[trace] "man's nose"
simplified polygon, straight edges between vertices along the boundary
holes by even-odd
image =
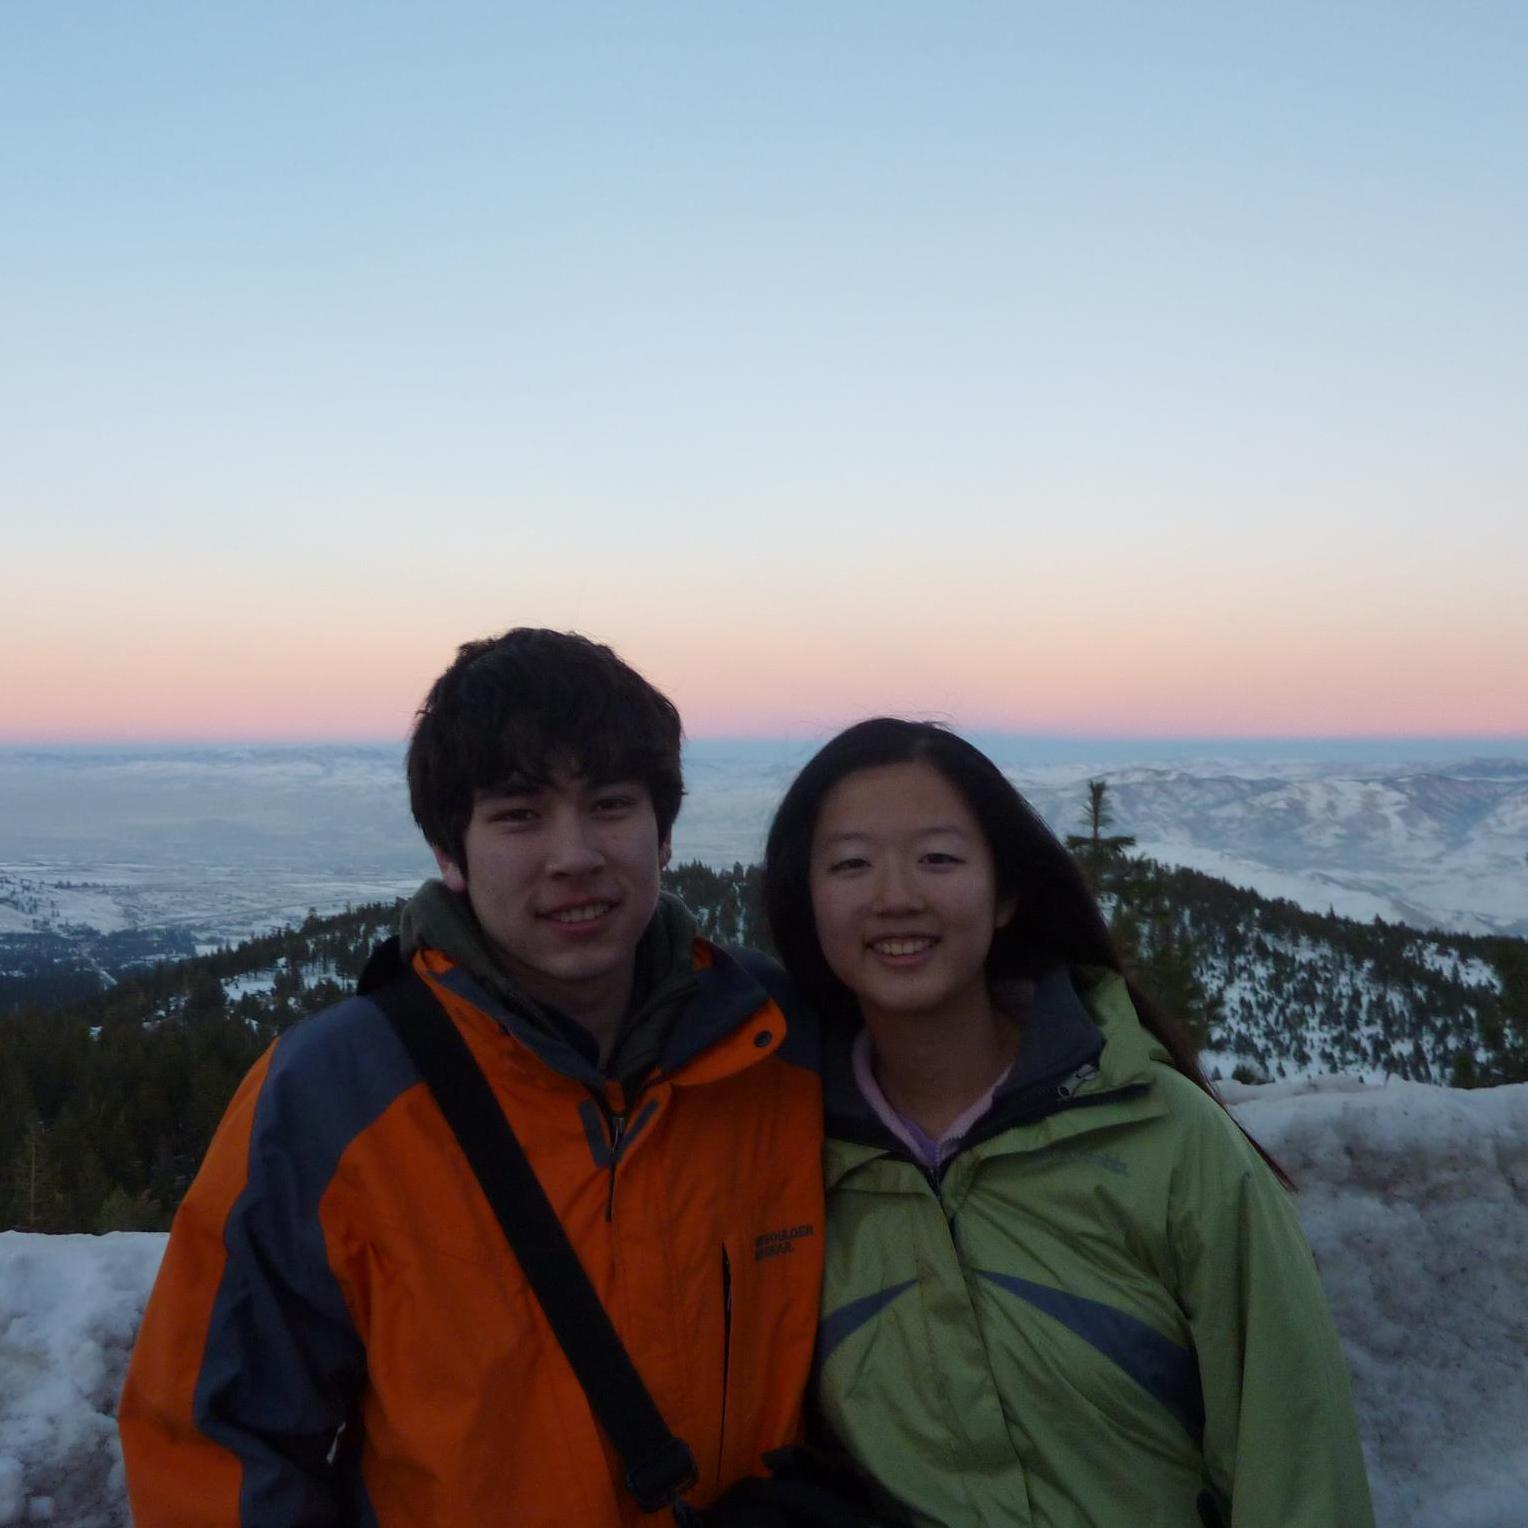
[[[554,815],[550,828],[547,864],[550,873],[560,875],[579,875],[598,868],[605,862],[595,826],[582,812],[570,811]]]

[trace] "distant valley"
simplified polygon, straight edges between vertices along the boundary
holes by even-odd
[[[178,952],[216,947],[323,912],[407,894],[433,867],[408,813],[398,746],[0,751],[0,939],[28,934],[137,933]],[[983,736],[981,742],[1059,833],[1075,831],[1088,778],[1107,779],[1118,831],[1135,835],[1139,851],[1320,912],[1464,932],[1528,934],[1528,745],[1492,758],[1409,760],[1319,759],[1241,754],[1199,758],[1130,758],[1124,743],[1065,759],[1030,740]],[[687,752],[688,795],[675,832],[675,857],[720,868],[759,860],[770,812],[814,745],[809,742],[701,743]]]

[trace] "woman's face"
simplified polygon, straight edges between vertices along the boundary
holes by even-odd
[[[866,769],[845,777],[825,797],[813,834],[810,868],[812,904],[819,944],[830,969],[856,995],[867,1018],[877,1014],[936,1017],[971,1004],[988,1005],[985,964],[994,931],[1013,917],[1013,900],[998,898],[993,856],[977,822],[960,793],[932,765],[912,761]]]

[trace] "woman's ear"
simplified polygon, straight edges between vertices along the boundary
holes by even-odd
[[[1012,893],[998,896],[995,908],[994,925],[995,930],[1007,927],[1011,922],[1017,910],[1018,900],[1017,895]]]

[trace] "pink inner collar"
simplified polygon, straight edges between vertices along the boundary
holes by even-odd
[[[937,1139],[926,1134],[914,1120],[898,1112],[885,1096],[875,1078],[873,1070],[873,1044],[869,1031],[862,1027],[854,1040],[851,1051],[853,1075],[863,1097],[890,1131],[909,1148],[917,1160],[927,1168],[937,1170],[954,1151],[967,1133],[991,1108],[996,1092],[1006,1076],[1001,1077],[953,1121]]]

